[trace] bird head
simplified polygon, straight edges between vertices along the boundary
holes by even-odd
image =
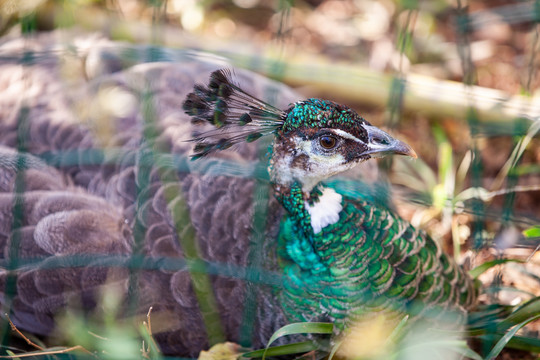
[[[275,138],[270,166],[271,180],[277,186],[300,183],[304,192],[308,192],[321,181],[351,168],[365,160],[390,154],[400,154],[416,157],[415,153],[409,146],[369,123],[349,107],[325,100],[317,99],[310,99],[294,103],[286,110],[280,110],[252,96],[244,91],[233,81],[231,72],[227,70],[219,70],[212,73],[208,86],[196,85],[193,92],[188,95],[183,106],[195,123],[212,123],[214,129],[195,136],[194,159],[205,156],[214,151],[226,149],[241,142],[251,142],[263,136],[273,134]]]
[[[379,128],[373,126],[349,107],[326,100],[316,99],[310,99],[293,104],[287,111],[282,128],[277,132],[271,164],[271,171],[272,179],[275,183],[285,185],[295,182],[301,183],[304,191],[309,192],[315,185],[329,177],[347,170],[368,159],[389,154],[398,154],[416,157],[414,150],[403,142],[394,138]]]

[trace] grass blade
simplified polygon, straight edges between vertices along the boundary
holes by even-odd
[[[526,322],[533,318],[538,318],[540,313],[540,296],[530,300],[513,311],[508,317],[498,324],[497,328],[500,330],[504,330],[509,328],[519,323]]]
[[[263,360],[265,359],[267,351],[269,348],[270,344],[276,340],[280,337],[288,335],[307,333],[312,334],[332,334],[333,330],[333,323],[309,322],[303,322],[301,323],[294,323],[286,325],[281,328],[275,332],[269,340],[265,351],[262,356]]]
[[[318,348],[317,344],[316,344],[311,341],[302,342],[271,347],[254,351],[248,352],[241,355],[241,357],[246,358],[259,358],[265,356],[275,356],[288,355],[298,353],[303,353],[308,352],[314,350]]]
[[[467,358],[473,359],[474,360],[483,360],[481,355],[471,349],[466,345],[463,345],[465,346],[455,348],[453,349],[461,355]]]
[[[497,343],[486,357],[485,360],[489,360],[496,357],[521,328],[527,324],[537,319],[540,319],[540,314],[530,318],[524,321],[516,326],[503,336]]]
[[[506,263],[511,262],[524,263],[524,261],[517,259],[497,259],[495,260],[489,261],[482,264],[474,268],[469,271],[469,275],[475,279],[480,275],[489,269],[497,265]]]
[[[506,346],[508,348],[536,353],[540,353],[540,339],[535,337],[519,336],[516,335],[510,339]],[[493,343],[502,337],[504,334],[487,334],[476,337],[487,342]]]

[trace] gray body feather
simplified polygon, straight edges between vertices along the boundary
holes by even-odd
[[[14,40],[2,46],[11,55],[21,58],[24,50],[36,51],[33,63],[0,60],[0,225],[0,304],[20,329],[48,336],[55,330],[55,317],[68,306],[80,307],[87,313],[99,312],[97,305],[107,283],[126,304],[118,316],[139,316],[141,321],[152,306],[154,335],[166,353],[193,357],[208,346],[207,334],[181,244],[187,231],[178,224],[191,224],[201,260],[222,266],[209,276],[221,324],[228,340],[239,341],[247,293],[255,294],[257,306],[246,313],[254,319],[253,344],[259,346],[283,321],[279,311],[273,308],[273,298],[266,285],[246,281],[250,242],[253,237],[253,196],[256,181],[246,176],[219,176],[220,163],[233,164],[250,169],[259,156],[256,145],[240,145],[236,151],[219,154],[213,164],[189,162],[192,143],[187,141],[196,129],[181,108],[182,100],[197,82],[205,82],[210,72],[224,65],[193,56],[187,52],[176,52],[176,62],[147,63],[123,68],[120,64],[122,47],[98,46],[80,57],[71,58],[47,40]],[[286,87],[247,72],[237,73],[247,91],[283,107],[298,98]],[[105,255],[125,260],[134,255],[153,260],[166,259],[173,265],[166,268],[131,270],[120,266],[105,266]],[[268,232],[263,239],[272,240],[282,210],[270,196]],[[15,293],[6,295],[9,270],[17,263]],[[172,208],[187,206],[189,217],[178,222]],[[63,61],[74,68],[71,77],[63,77]],[[269,255],[262,264],[268,270],[275,270]],[[71,266],[77,260],[83,265]]]

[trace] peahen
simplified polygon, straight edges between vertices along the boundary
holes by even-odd
[[[434,307],[439,314],[451,309],[458,317],[474,304],[476,296],[475,286],[467,274],[441,251],[435,242],[424,232],[418,230],[385,208],[361,198],[345,196],[322,184],[329,177],[345,171],[371,158],[392,154],[417,156],[410,147],[369,123],[350,108],[327,100],[312,99],[296,102],[283,111],[248,94],[235,84],[230,71],[219,70],[212,73],[207,87],[197,85],[184,104],[185,111],[192,116],[194,123],[210,123],[216,128],[199,134],[194,139],[194,159],[202,158],[213,152],[229,148],[239,143],[254,141],[265,135],[273,135],[275,139],[271,147],[269,171],[275,197],[285,210],[277,238],[278,261],[284,274],[283,287],[276,295],[288,321],[299,322],[325,320],[337,323],[340,328],[357,319],[385,310],[417,316],[429,313]]]
[[[389,136],[346,107],[326,100],[311,99],[295,103],[283,111],[295,96],[284,87],[247,72],[237,72],[242,89],[217,65],[186,53],[179,64],[153,63],[109,70],[66,84],[58,84],[59,72],[46,68],[50,63],[25,64],[14,68],[0,63],[1,105],[0,138],[0,302],[3,310],[20,330],[51,336],[65,308],[80,309],[85,316],[100,315],[102,295],[111,290],[119,299],[118,317],[142,320],[152,306],[153,334],[165,353],[193,357],[212,343],[227,340],[254,347],[264,346],[272,333],[285,324],[300,321],[333,321],[341,328],[371,312],[389,310],[421,317],[429,309],[455,310],[462,316],[477,297],[471,280],[423,231],[417,230],[384,207],[336,191],[320,182],[372,157],[393,154],[415,155],[407,145]],[[274,135],[270,165],[270,179],[275,197],[268,196],[266,175],[257,164],[257,138],[267,139]],[[111,97],[109,104],[80,100]],[[255,98],[250,93],[272,100],[278,108]],[[213,72],[208,86],[195,85]],[[235,145],[234,151],[219,151]],[[193,119],[184,114],[183,106]]]

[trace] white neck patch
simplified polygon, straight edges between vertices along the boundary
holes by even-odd
[[[317,234],[324,228],[339,221],[339,214],[343,208],[342,203],[342,196],[333,189],[331,188],[324,188],[322,194],[319,198],[319,201],[312,205],[306,204],[306,208],[311,218],[311,225],[315,234]]]

